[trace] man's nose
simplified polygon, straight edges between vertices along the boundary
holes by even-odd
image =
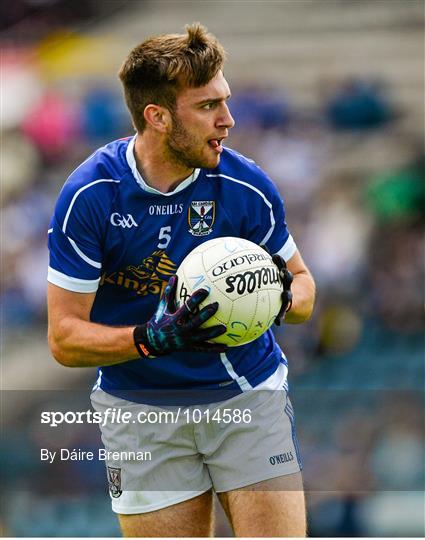
[[[228,104],[224,104],[224,108],[223,113],[220,117],[218,123],[219,127],[226,127],[226,128],[230,129],[235,126],[235,122],[233,118],[227,105]]]

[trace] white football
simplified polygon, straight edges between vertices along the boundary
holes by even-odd
[[[204,328],[222,323],[227,326],[227,332],[212,341],[230,346],[238,346],[251,342],[263,334],[273,323],[281,307],[282,286],[278,270],[271,257],[263,248],[250,241],[233,237],[223,237],[206,241],[189,253],[182,262],[177,271],[178,281],[176,297],[178,307],[198,288],[206,288],[210,293],[200,307],[216,301],[220,304],[217,313],[203,325]]]

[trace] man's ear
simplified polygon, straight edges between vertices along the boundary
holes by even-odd
[[[145,107],[144,112],[144,116],[146,123],[153,128],[161,133],[167,133],[169,128],[171,124],[171,116],[169,111],[164,107],[154,104],[150,104]]]

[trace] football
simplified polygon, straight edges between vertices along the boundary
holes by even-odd
[[[177,272],[178,280],[176,296],[177,306],[181,306],[188,297],[197,289],[205,287],[210,293],[200,308],[217,300],[219,307],[215,315],[202,326],[209,327],[220,323],[226,325],[228,331],[212,341],[230,346],[238,346],[251,342],[263,334],[273,323],[281,307],[281,298],[282,288],[278,270],[267,251],[251,241],[233,237],[223,237],[206,241],[189,253],[179,267]]]

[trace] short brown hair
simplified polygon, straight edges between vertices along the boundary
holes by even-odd
[[[169,34],[152,37],[144,41],[132,50],[119,71],[119,77],[123,85],[126,103],[132,117],[134,125],[139,132],[143,131],[146,125],[143,112],[146,106],[151,103],[163,106],[174,113],[178,90],[184,86],[197,87],[206,85],[218,72],[223,66],[226,55],[222,46],[214,36],[208,32],[206,28],[199,23],[194,23],[185,27],[186,34]]]

